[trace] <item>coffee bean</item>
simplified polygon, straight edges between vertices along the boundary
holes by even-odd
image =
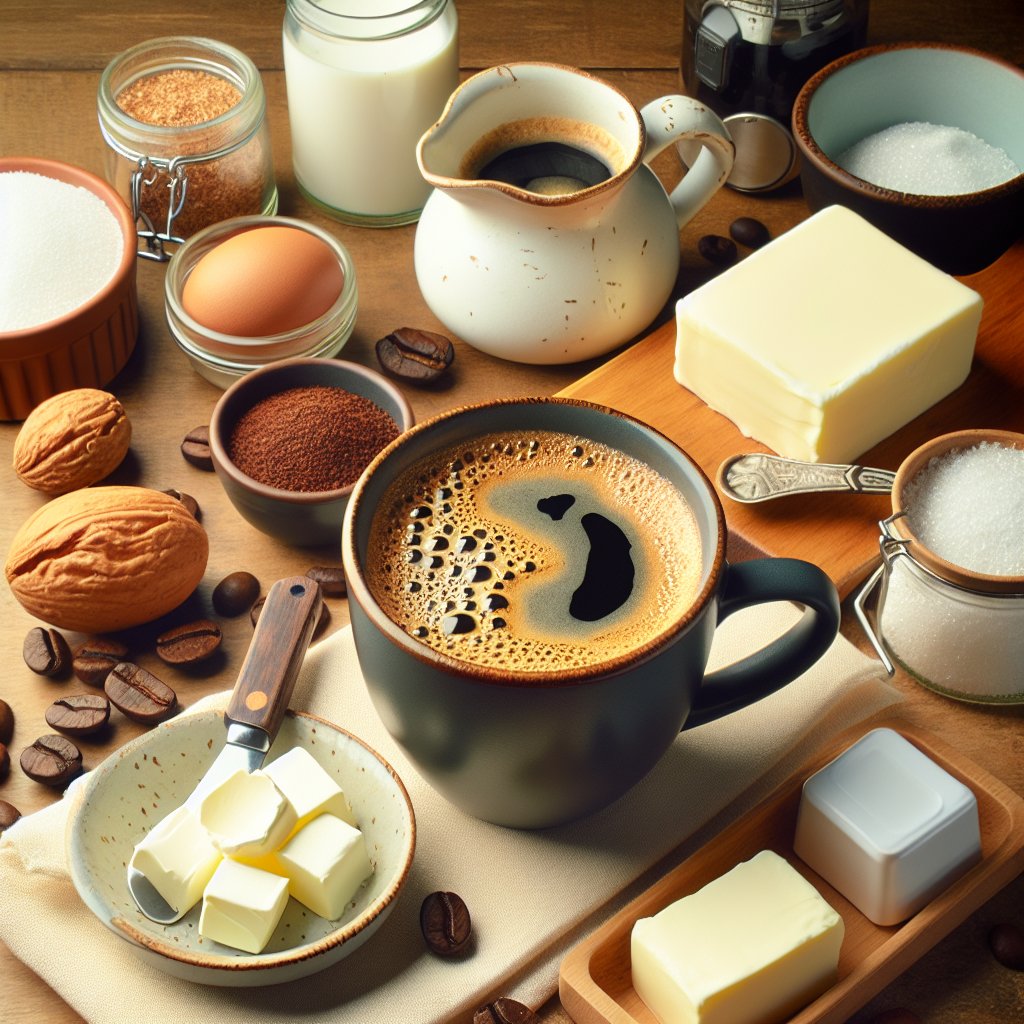
[[[741,244],[754,249],[760,248],[770,240],[770,233],[767,227],[757,219],[749,217],[740,217],[733,221],[729,228],[731,238]]]
[[[192,465],[202,470],[213,471],[213,466],[210,445],[209,428],[206,424],[190,430],[182,442],[180,448],[183,457]]]
[[[71,663],[72,657],[68,643],[60,632],[53,628],[34,627],[28,631],[23,643],[23,657],[27,666],[35,673],[49,677],[56,677],[63,674]]]
[[[144,724],[154,724],[167,718],[177,709],[177,697],[173,689],[147,670],[133,663],[123,662],[113,668],[104,683],[104,692],[112,704],[128,718]]]
[[[201,509],[196,499],[192,496],[186,493],[181,492],[171,487],[163,492],[179,501],[197,521],[201,519]]]
[[[467,906],[460,896],[453,892],[437,891],[427,895],[422,903],[420,913],[420,926],[428,948],[433,952],[443,957],[463,952],[471,938],[471,919]]]
[[[251,573],[243,571],[236,571],[223,578],[215,587],[212,594],[213,606],[219,614],[229,617],[237,616],[250,609],[259,596],[260,590],[259,580]]]
[[[321,602],[318,618],[311,639],[316,639],[324,632],[328,625],[331,617],[329,609],[325,603]],[[254,629],[258,621],[266,600],[265,596],[260,598],[255,602],[250,610],[250,620]]]
[[[990,931],[988,937],[990,948],[996,960],[1005,967],[1017,971],[1024,971],[1024,931],[1012,923],[1002,923],[994,926]]]
[[[40,783],[58,788],[63,788],[82,771],[82,756],[78,747],[64,736],[49,734],[40,737],[30,746],[23,750],[20,759],[21,768],[28,777]]]
[[[13,735],[14,727],[14,715],[12,710],[5,700],[0,699],[0,743],[9,744]]]
[[[709,234],[701,237],[698,242],[698,250],[701,256],[711,263],[722,266],[732,264],[737,258],[738,253],[735,243],[730,239],[717,235]]]
[[[123,643],[107,638],[98,638],[83,643],[74,649],[72,664],[75,675],[82,681],[90,685],[102,686],[109,671],[117,664],[127,659],[130,651]]]
[[[378,360],[382,368],[391,375],[405,380],[417,382],[432,382],[447,370],[454,358],[455,353],[453,344],[448,338],[439,334],[407,327],[402,327],[378,340],[375,347]]]
[[[4,781],[8,776],[10,768],[10,757],[7,745],[0,742],[0,782]]]
[[[21,812],[12,804],[4,800],[0,800],[0,834],[16,822],[21,816]]]
[[[343,566],[314,566],[307,570],[305,575],[319,584],[324,597],[344,597],[347,593],[347,585]]]
[[[198,663],[208,658],[218,650],[221,644],[222,634],[218,625],[210,620],[200,620],[174,627],[159,635],[155,640],[156,653],[165,662],[172,665],[186,666]]]
[[[516,1000],[506,997],[500,997],[494,1001],[476,1010],[473,1017],[473,1024],[540,1024],[540,1018],[528,1007]]]
[[[101,730],[109,721],[110,703],[106,697],[99,694],[76,694],[60,698],[46,710],[45,719],[48,725],[65,735],[78,736],[91,735]]]

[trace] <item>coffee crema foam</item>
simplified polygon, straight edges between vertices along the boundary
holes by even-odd
[[[373,516],[367,553],[366,576],[371,593],[388,617],[413,637],[439,652],[465,662],[516,672],[546,672],[597,665],[641,647],[689,609],[702,583],[700,531],[690,506],[673,484],[642,462],[601,443],[552,431],[517,431],[485,435],[421,459],[389,486]]]

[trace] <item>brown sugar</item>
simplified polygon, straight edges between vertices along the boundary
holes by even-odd
[[[157,73],[136,80],[120,92],[116,98],[117,105],[128,116],[146,124],[169,127],[191,127],[210,121],[224,114],[240,101],[241,94],[237,87],[223,77],[205,71],[181,68]]]

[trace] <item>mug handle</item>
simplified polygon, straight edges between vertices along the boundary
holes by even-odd
[[[727,128],[719,117],[705,105],[690,97],[679,95],[669,95],[648,103],[639,111],[646,130],[646,144],[642,159],[647,164],[666,148],[681,139],[691,140],[701,146],[700,154],[669,195],[680,228],[684,226],[708,201],[725,182],[731,172],[735,156],[735,146]]]
[[[840,621],[840,605],[837,591],[831,579],[817,566],[801,560],[785,558],[764,558],[727,565],[725,582],[718,601],[718,623],[745,606],[776,601],[794,601],[806,606],[801,619],[784,634],[762,649],[739,661],[706,676],[683,728],[688,729],[714,720],[755,702],[781,688],[799,676],[820,658],[831,645],[838,632]]]

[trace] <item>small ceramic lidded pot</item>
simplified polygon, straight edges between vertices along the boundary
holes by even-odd
[[[893,484],[893,515],[880,524],[883,563],[858,597],[858,612],[884,664],[893,671],[891,657],[924,686],[969,703],[1024,703],[1024,558],[1024,434],[981,429],[945,435],[920,447],[903,462]],[[868,595],[878,586],[877,637],[862,609]]]
[[[417,155],[424,178],[434,187],[417,227],[414,262],[419,286],[431,310],[455,334],[478,349],[501,358],[536,364],[567,363],[602,355],[644,330],[663,308],[675,284],[680,260],[679,231],[729,177],[735,150],[726,127],[706,106],[684,96],[661,97],[638,111],[620,90],[580,70],[557,65],[516,63],[492,68],[467,79],[454,93],[442,117],[421,139]],[[670,196],[647,163],[680,138],[700,143],[703,151]]]

